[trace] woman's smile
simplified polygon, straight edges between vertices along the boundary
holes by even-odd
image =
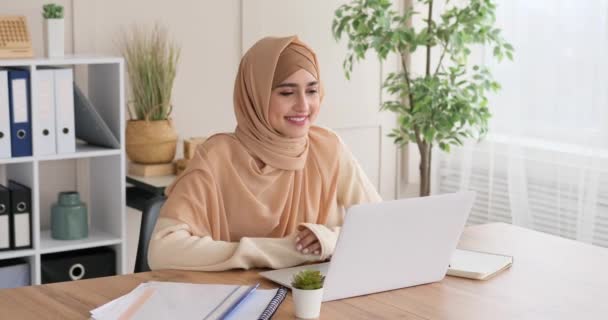
[[[290,124],[298,126],[305,126],[309,120],[309,115],[299,115],[295,116],[286,116],[285,118]]]

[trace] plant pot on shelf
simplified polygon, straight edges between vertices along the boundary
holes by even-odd
[[[64,19],[44,19],[45,52],[47,57],[60,57],[64,56]]]
[[[172,122],[169,118],[168,120],[147,121],[143,120],[128,120],[126,130],[126,153],[131,161],[142,164],[158,164],[171,163],[175,156],[178,137]]]
[[[312,290],[307,290],[292,288],[292,292],[295,310],[295,317],[302,319],[314,319],[319,318],[322,303],[323,293],[323,288]]]

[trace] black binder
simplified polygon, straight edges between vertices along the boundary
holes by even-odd
[[[9,250],[11,249],[12,229],[12,220],[10,198],[10,193],[9,189],[1,185],[0,186],[0,251]]]
[[[30,188],[10,179],[8,187],[10,190],[11,196],[11,202],[12,226],[13,232],[11,240],[11,247],[14,249],[21,249],[32,248],[32,222],[31,190]]]

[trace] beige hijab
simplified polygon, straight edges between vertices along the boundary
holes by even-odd
[[[301,68],[307,70],[319,81],[319,73],[317,60],[315,54],[295,37],[281,38],[274,38],[268,37],[259,41],[246,53],[241,62],[234,89],[234,105],[237,121],[236,136],[251,153],[267,164],[279,169],[290,170],[297,170],[303,168],[307,159],[308,141],[307,137],[292,139],[283,136],[270,126],[268,119],[269,104],[271,90],[292,74]]]
[[[243,237],[282,237],[294,232],[300,222],[324,224],[335,201],[338,172],[338,157],[336,151],[340,142],[334,133],[318,127],[312,127],[307,137],[287,139],[270,126],[268,118],[270,96],[272,88],[301,68],[308,70],[320,83],[318,63],[314,52],[294,36],[282,38],[267,37],[257,42],[242,58],[234,86],[234,106],[237,122],[237,127],[234,134],[220,134],[212,136],[199,149],[186,170],[166,191],[168,198],[161,212],[161,216],[176,219],[189,224],[194,234],[200,236],[210,235],[214,240],[237,241]]]

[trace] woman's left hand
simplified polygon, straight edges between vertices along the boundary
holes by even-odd
[[[315,234],[307,228],[305,228],[299,232],[296,237],[296,250],[304,254],[311,254],[320,255],[321,251],[321,246]]]

